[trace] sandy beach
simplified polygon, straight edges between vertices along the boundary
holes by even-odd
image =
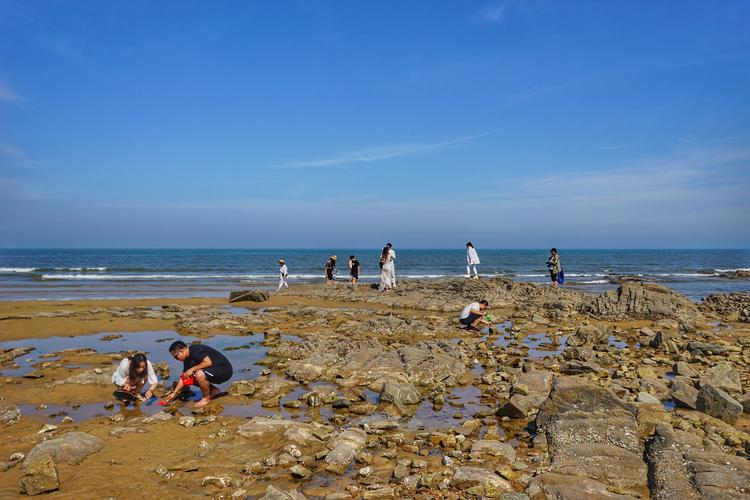
[[[0,445],[0,496],[6,499],[48,488],[52,497],[131,498],[137,482],[139,497],[294,498],[461,498],[480,496],[503,498],[572,498],[571,492],[587,490],[593,497],[664,498],[665,491],[742,498],[750,481],[748,395],[750,348],[746,294],[709,299],[698,305],[663,287],[627,282],[618,291],[598,296],[502,280],[406,280],[388,294],[367,287],[298,285],[263,302],[228,303],[223,299],[164,299],[0,302],[0,397],[0,420],[5,436]],[[189,400],[162,408],[155,404],[125,407],[113,400],[109,379],[116,363],[135,348],[145,350],[169,382],[179,377],[179,366],[168,354],[169,339],[203,342],[223,350],[236,367],[227,394],[197,412]],[[490,301],[494,332],[471,333],[457,327],[456,315],[467,302],[485,297]],[[700,471],[708,467],[715,473],[709,482]]]

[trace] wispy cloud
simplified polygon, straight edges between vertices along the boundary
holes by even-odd
[[[0,81],[0,101],[6,101],[13,102],[21,100],[20,96],[18,96],[16,92],[7,84]]]
[[[23,150],[9,143],[0,142],[0,166],[21,167],[27,167],[27,158]]]
[[[275,168],[331,167],[341,166],[356,163],[367,163],[423,153],[463,143],[486,136],[489,132],[482,133],[439,142],[426,144],[422,143],[416,144],[389,145],[348,152],[328,158],[295,161],[274,165]]]
[[[503,3],[498,4],[489,4],[482,7],[475,15],[474,20],[478,22],[499,23],[505,19],[505,14],[507,10],[507,4]]]

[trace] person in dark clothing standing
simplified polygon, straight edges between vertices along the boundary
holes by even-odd
[[[166,402],[172,401],[181,391],[184,387],[196,383],[202,392],[202,397],[194,406],[203,407],[210,403],[211,399],[219,395],[222,391],[214,385],[225,382],[231,378],[233,371],[231,364],[225,356],[218,351],[208,346],[201,344],[195,344],[188,346],[183,341],[176,341],[170,346],[169,351],[175,359],[183,362],[183,372],[174,389],[166,398]]]
[[[326,276],[327,284],[332,285],[334,284],[334,278],[335,266],[337,258],[337,255],[332,255],[326,262],[324,268],[325,274]]]
[[[349,259],[350,279],[350,284],[356,284],[359,278],[360,264],[353,254]]]

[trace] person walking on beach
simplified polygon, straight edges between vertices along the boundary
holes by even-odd
[[[117,388],[113,395],[118,399],[126,401],[133,401],[137,399],[141,401],[146,401],[152,397],[159,382],[152,365],[143,353],[138,353],[122,359],[112,376],[112,382]],[[142,396],[141,390],[147,382],[150,386]]]
[[[482,300],[478,302],[473,302],[464,307],[459,317],[459,323],[465,326],[467,330],[475,332],[480,331],[480,325],[492,327],[492,323],[487,319],[485,317],[488,305],[488,300]]]
[[[479,279],[479,277],[476,266],[480,261],[476,250],[472,242],[466,242],[467,254],[467,277],[471,277],[471,269],[473,267],[474,279]]]
[[[379,264],[381,268],[379,291],[386,291],[396,287],[395,276],[395,265],[394,263],[396,256],[391,243],[387,243],[382,251]]]
[[[561,278],[562,268],[560,258],[555,247],[550,250],[550,256],[548,259],[546,264],[549,270],[552,284],[553,287],[557,287],[559,278]]]
[[[358,261],[353,254],[351,255],[348,262],[348,266],[350,271],[350,284],[356,284],[359,278],[360,266]]]
[[[205,406],[222,392],[215,384],[219,384],[225,382],[231,378],[233,371],[232,365],[225,356],[218,351],[208,346],[201,344],[194,344],[187,346],[183,341],[176,341],[169,346],[169,351],[175,359],[183,362],[183,372],[173,390],[165,399],[167,403],[175,399],[185,386],[197,384],[202,392],[202,397],[194,406],[201,407]]]
[[[334,278],[335,266],[337,259],[337,255],[332,255],[326,262],[324,267],[324,271],[326,276],[327,284],[332,286],[334,283]]]
[[[280,259],[278,262],[280,266],[279,273],[279,280],[278,291],[283,287],[288,288],[287,277],[288,279],[288,269],[284,259]]]

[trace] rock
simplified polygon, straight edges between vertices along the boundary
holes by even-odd
[[[641,403],[652,404],[661,404],[661,401],[656,397],[646,392],[639,392],[637,397],[637,401]]]
[[[505,462],[512,462],[515,458],[515,449],[508,443],[491,440],[477,440],[472,444],[471,451],[472,454],[486,454],[497,457],[502,457]]]
[[[526,491],[531,497],[543,493],[549,498],[581,498],[581,492],[586,492],[593,497],[611,491],[638,497],[646,497],[649,493],[646,466],[642,459],[642,446],[639,438],[635,406],[618,398],[613,392],[575,377],[557,377],[548,398],[542,405],[536,419],[538,435],[534,442],[535,446],[545,444],[549,451],[551,459],[550,470],[534,477]],[[579,491],[578,496],[571,496],[575,491]]]
[[[676,404],[682,407],[693,409],[697,409],[698,391],[690,382],[683,380],[676,379],[673,383],[670,393],[670,397],[674,400]]]
[[[518,419],[523,418],[528,418],[534,415],[538,409],[540,404],[547,398],[551,387],[553,378],[551,373],[539,370],[530,370],[529,372],[523,373],[518,376],[511,390],[511,398],[502,406],[497,411],[498,416],[505,416]],[[524,394],[515,393],[519,386],[522,386]]]
[[[568,346],[575,347],[586,345],[598,344],[606,341],[607,337],[607,331],[600,329],[593,325],[583,325],[577,329],[574,335],[569,336],[567,343]]]
[[[182,426],[188,428],[192,427],[195,425],[196,421],[195,417],[189,416],[180,416],[179,419],[178,423]]]
[[[624,500],[631,500],[644,497],[636,497],[613,492],[604,484],[595,480],[580,476],[547,472],[534,477],[524,492],[532,499],[544,499],[567,500],[590,499],[603,500],[607,499]]]
[[[207,476],[203,478],[201,482],[201,486],[215,486],[218,488],[226,488],[232,486],[232,478],[229,476],[223,475],[225,476]]]
[[[702,304],[702,309],[706,311],[718,314],[724,321],[731,322],[750,322],[750,294],[742,292],[737,292],[726,294],[712,294],[705,298]]]
[[[104,446],[101,440],[88,434],[81,432],[70,432],[61,437],[45,441],[38,444],[29,452],[24,464],[24,466],[37,460],[39,456],[50,455],[56,464],[64,462],[73,465],[77,465],[87,456],[101,450]]]
[[[511,492],[513,489],[509,482],[489,470],[483,468],[466,466],[462,466],[457,469],[450,483],[452,487],[464,490],[475,488],[472,493],[477,495],[494,496],[504,492]]]
[[[595,318],[603,320],[623,320],[648,319],[655,320],[666,318],[689,324],[704,323],[705,318],[696,305],[686,297],[665,287],[649,283],[629,282],[623,282],[616,291],[608,291],[598,296],[590,299],[581,306],[581,311]]]
[[[269,296],[268,292],[263,290],[253,290],[251,291],[245,290],[241,291],[236,291],[230,292],[229,299],[229,303],[236,302],[246,301],[259,302],[263,302],[268,300]]]
[[[704,375],[700,377],[700,381],[701,385],[707,384],[730,393],[740,393],[742,389],[739,372],[732,363],[726,362],[720,362],[706,371]]]
[[[313,473],[311,470],[301,465],[295,465],[290,468],[290,472],[293,477],[299,479],[304,479],[312,477]]]
[[[52,456],[48,454],[36,454],[31,461],[27,459],[24,463],[20,483],[20,491],[30,496],[36,495],[42,493],[57,490],[59,487],[59,481],[57,468]]]
[[[172,466],[168,468],[169,471],[190,472],[199,470],[200,466],[199,462],[193,459]]]
[[[111,375],[103,373],[96,373],[93,368],[72,376],[64,380],[53,381],[49,386],[54,386],[64,384],[72,384],[95,385],[105,387],[109,387],[111,384]]]
[[[350,428],[345,430],[335,438],[329,446],[331,449],[325,457],[325,462],[329,465],[332,472],[340,473],[354,460],[356,456],[365,446],[367,435],[363,430],[356,428]]]
[[[691,378],[696,376],[696,372],[691,368],[689,364],[683,361],[679,361],[674,363],[672,369],[672,373],[677,376],[682,376],[686,377]]]
[[[421,400],[421,396],[414,386],[409,383],[400,383],[390,378],[386,378],[383,382],[383,386],[380,395],[380,401],[383,402],[393,403],[399,405],[409,405],[418,404]]]
[[[743,412],[743,408],[741,404],[724,391],[709,384],[701,385],[698,395],[697,402],[697,409],[712,416],[733,424]]]
[[[258,416],[241,425],[236,432],[242,436],[251,440],[262,437],[267,437],[274,434],[299,444],[304,445],[316,442],[320,442],[320,440],[315,434],[315,429],[311,424]]]
[[[21,417],[21,411],[14,405],[8,402],[0,401],[0,424],[3,424],[7,426],[13,425],[19,421]]]
[[[261,497],[259,497],[259,500],[306,500],[306,497],[302,494],[296,491],[297,490],[284,491],[274,486],[270,485],[266,488],[265,494]]]
[[[725,353],[726,349],[720,345],[691,341],[687,346],[688,350],[692,352],[699,352],[703,354],[715,354],[720,355]]]

